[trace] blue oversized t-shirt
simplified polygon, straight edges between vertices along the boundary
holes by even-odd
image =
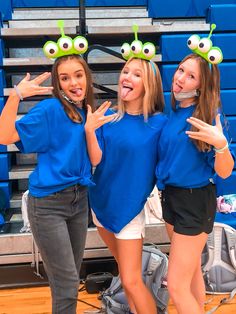
[[[160,113],[150,116],[145,123],[143,115],[130,115],[126,113],[121,120],[104,125],[100,130],[99,142],[103,152],[101,163],[96,168],[93,178],[95,186],[90,187],[89,192],[90,204],[100,223],[108,230],[112,232],[117,233],[135,217],[143,208],[147,198],[150,194],[155,184],[155,169],[157,164],[158,158],[157,144],[163,127],[167,120],[164,114]]]
[[[88,157],[84,127],[85,119],[85,115],[82,109],[78,109],[83,117],[83,123],[75,123],[68,117],[64,110],[62,105],[58,99],[52,98],[40,102],[21,119],[16,122],[16,128],[20,137],[20,141],[15,143],[22,153],[37,153],[37,158],[38,162],[36,167],[29,177],[29,193],[36,197],[43,197],[61,190],[67,187],[78,183],[82,185],[89,185],[91,182],[91,165]]]
[[[191,124],[186,121],[186,119],[192,116],[195,109],[195,104],[186,108],[178,107],[170,112],[169,119],[162,132],[158,146],[159,150],[160,160],[157,166],[156,172],[158,189],[163,190],[167,184],[168,185],[185,188],[197,188],[205,186],[211,181],[213,182],[216,174],[214,168],[215,157],[215,152],[212,148],[209,152],[199,152],[193,141],[188,136],[185,132],[191,128]],[[221,114],[221,122],[223,127],[223,131],[228,141],[227,126]]]

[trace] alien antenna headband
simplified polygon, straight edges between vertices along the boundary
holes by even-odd
[[[62,56],[74,54],[83,54],[87,51],[88,47],[88,43],[85,37],[81,36],[78,36],[73,39],[70,37],[65,35],[64,32],[64,21],[60,19],[57,23],[61,33],[61,37],[59,38],[57,42],[49,41],[48,41],[44,44],[43,49],[45,56],[51,59],[55,59]]]
[[[210,38],[212,35],[213,30],[217,27],[214,23],[213,25],[212,23],[210,32],[208,37],[200,38],[197,34],[193,35],[188,39],[187,44],[190,49],[195,53],[199,55],[211,64],[218,64],[222,62],[223,58],[223,54],[220,48],[215,46],[214,47]]]
[[[156,51],[155,46],[151,42],[147,42],[143,44],[142,41],[138,40],[138,28],[139,28],[137,24],[134,24],[132,28],[134,32],[135,38],[135,39],[131,44],[131,45],[127,43],[124,43],[121,48],[121,53],[124,59],[127,60],[131,58],[131,57],[140,58],[146,60],[151,60],[155,55]]]

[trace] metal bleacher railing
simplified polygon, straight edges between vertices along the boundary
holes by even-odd
[[[131,26],[134,22],[139,24],[139,37],[156,43],[158,52],[155,61],[159,65],[162,75],[167,111],[170,107],[170,90],[172,74],[178,63],[189,52],[186,46],[186,40],[191,33],[205,34],[209,32],[210,23],[217,23],[216,32],[213,36],[213,41],[222,48],[224,55],[224,62],[220,66],[223,109],[230,123],[230,131],[233,138],[233,145],[236,151],[236,70],[236,25],[235,18],[236,8],[235,1],[227,0],[222,1],[218,0],[168,0],[164,2],[160,0],[101,1],[97,0],[86,0],[86,11],[79,9],[77,0],[47,0],[48,8],[40,8],[41,1],[29,1],[28,8],[24,8],[25,0],[12,0],[13,7],[1,7],[6,1],[0,2],[0,11],[4,13],[0,42],[0,109],[4,107],[5,97],[9,95],[10,88],[21,79],[26,71],[30,71],[33,75],[51,68],[52,62],[44,57],[40,48],[49,37],[58,38],[59,34],[56,24],[56,20],[65,19],[65,33],[74,36],[80,32],[86,35],[90,44],[90,48],[85,56],[92,70],[95,81],[95,93],[102,99],[106,98],[116,101],[116,88],[119,72],[124,62],[120,57],[119,48],[124,41],[133,41]],[[6,206],[10,208],[10,212],[20,213],[21,195],[27,188],[27,180],[35,162],[35,156],[24,156],[19,153],[14,145],[0,146],[0,186],[7,195],[8,202]],[[28,262],[32,260],[30,235],[18,234],[19,226],[0,235],[0,264],[6,264]],[[97,235],[95,229],[90,229],[86,245],[86,258],[109,256],[106,248]],[[161,223],[158,227],[147,229],[147,242],[155,241],[163,245],[164,249],[168,251],[168,240],[163,227]],[[236,171],[228,180],[219,183],[219,191],[225,194],[236,193]],[[19,114],[24,114],[40,99],[35,97],[22,102],[19,109]],[[106,2],[108,6],[104,8]]]

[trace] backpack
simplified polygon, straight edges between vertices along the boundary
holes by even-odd
[[[206,292],[211,294],[220,293],[224,294],[229,293],[230,294],[229,298],[225,298],[221,300],[220,304],[215,307],[207,313],[212,313],[221,305],[228,302],[233,298],[236,293],[236,230],[230,226],[222,223],[215,222],[214,224],[213,231],[209,234],[207,242],[202,253],[202,268],[203,274],[206,290]]]
[[[163,253],[154,245],[144,245],[142,255],[142,269],[143,279],[146,285],[151,292],[155,300],[159,314],[166,314],[167,305],[169,300],[169,296],[166,283],[166,277],[167,273],[168,261],[167,255]],[[129,314],[129,308],[121,282],[119,275],[114,277],[109,288],[102,293],[101,297],[102,305],[102,309],[105,313],[110,314]]]

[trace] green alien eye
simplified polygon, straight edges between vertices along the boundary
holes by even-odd
[[[198,46],[200,39],[201,38],[197,35],[194,35],[190,36],[187,42],[188,47],[192,50],[195,50]]]
[[[213,64],[217,64],[221,62],[223,60],[223,56],[221,50],[216,47],[213,47],[208,53],[207,57],[208,57],[209,62]]]
[[[129,55],[130,55],[131,49],[130,45],[128,43],[124,43],[121,47],[121,53],[124,59],[128,59]]]
[[[80,53],[84,53],[87,49],[88,48],[88,44],[87,40],[83,37],[81,36],[77,36],[74,40],[74,42],[73,40],[75,50],[76,50]]]
[[[55,58],[57,56],[58,52],[58,47],[56,43],[52,41],[47,41],[49,42],[46,42],[43,48],[43,50],[45,54],[48,58]]]
[[[71,38],[66,36],[64,37],[59,38],[58,43],[59,48],[63,51],[65,52],[70,50],[73,46],[73,42]]]
[[[198,45],[198,48],[200,52],[204,53],[208,52],[211,48],[212,47],[212,43],[210,39],[206,38],[202,38],[204,39],[201,39]]]
[[[142,51],[146,58],[150,60],[155,54],[155,46],[151,43],[148,42],[144,44]]]
[[[134,54],[140,54],[142,50],[142,42],[138,40],[134,40],[136,41],[133,41],[131,45],[131,49]]]

